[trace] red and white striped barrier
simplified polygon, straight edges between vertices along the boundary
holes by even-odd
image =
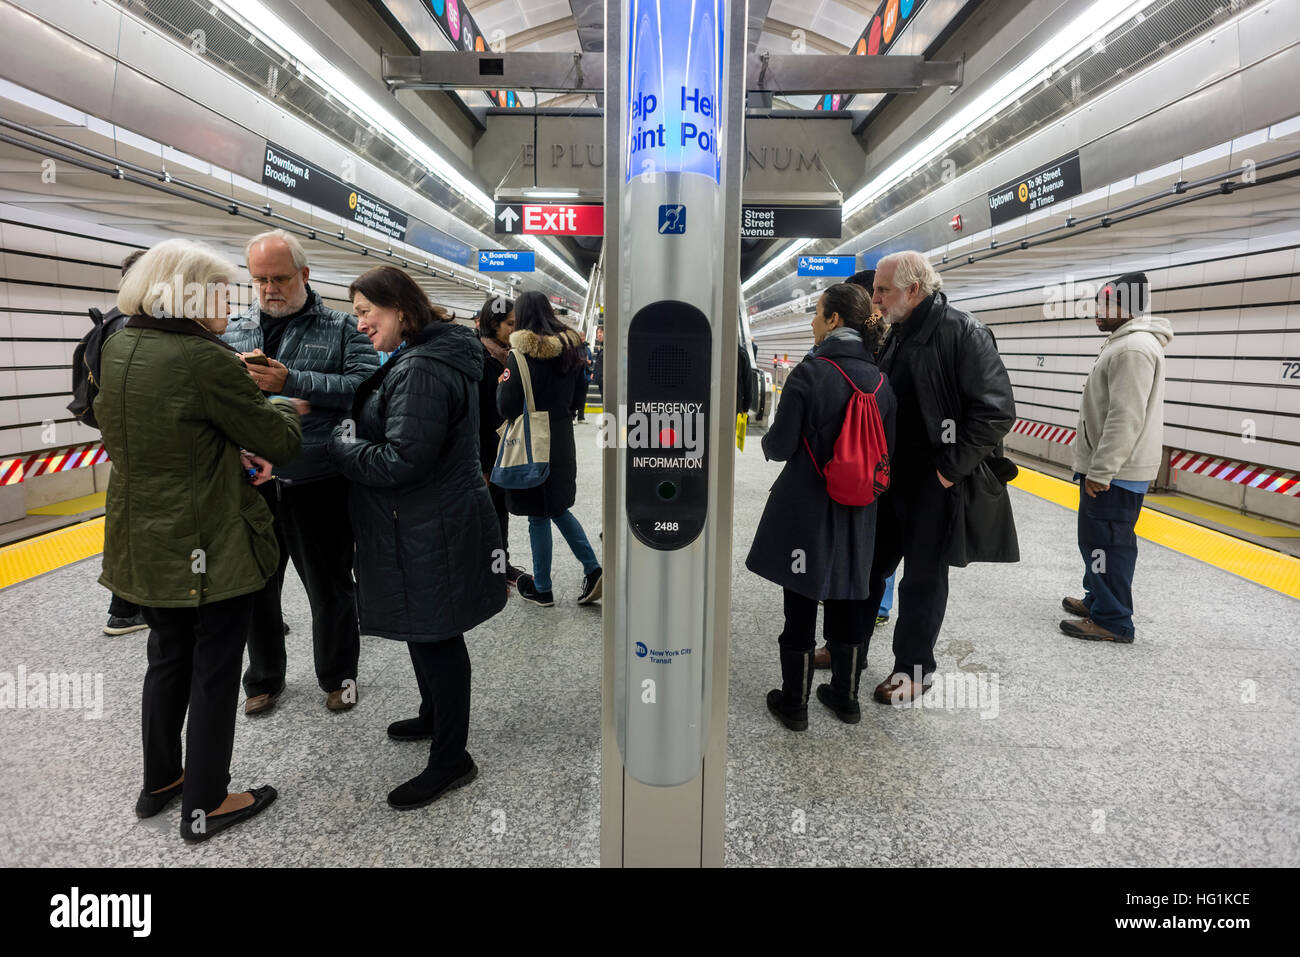
[[[1204,454],[1184,451],[1176,451],[1171,454],[1170,464],[1172,468],[1252,487],[1294,496],[1300,495],[1300,475],[1276,468],[1250,464]]]
[[[1018,419],[1011,431],[1015,433],[1029,437],[1040,438],[1067,446],[1072,444],[1077,434],[1076,430],[1030,420]]]
[[[22,457],[0,460],[0,486],[15,485],[27,479],[50,473],[61,472],[101,464],[110,460],[102,441],[58,450],[47,450]]]

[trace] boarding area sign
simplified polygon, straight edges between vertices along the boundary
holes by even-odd
[[[797,276],[821,276],[848,277],[853,275],[856,271],[856,256],[798,256]]]
[[[477,264],[479,272],[530,272],[535,271],[535,253],[531,251],[493,250],[483,250],[478,253]]]

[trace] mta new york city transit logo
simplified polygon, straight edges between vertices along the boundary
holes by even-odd
[[[638,641],[636,644],[636,655],[643,658],[647,656],[648,650],[647,646],[642,642]]]

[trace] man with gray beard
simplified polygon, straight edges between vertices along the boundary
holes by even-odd
[[[281,555],[278,570],[256,596],[248,641],[249,666],[244,678],[246,716],[271,711],[284,691],[287,666],[280,598],[284,572],[291,556],[311,604],[315,671],[329,711],[346,711],[356,704],[359,637],[352,572],[354,541],[348,509],[348,484],[328,461],[324,449],[335,427],[350,414],[356,388],[379,367],[378,355],[350,315],[326,307],[307,283],[309,273],[305,253],[297,238],[281,229],[255,235],[246,248],[246,259],[258,303],[230,324],[222,339],[241,353],[251,376],[264,393],[301,398],[310,404],[310,412],[302,417],[302,451],[296,459],[275,469],[275,480],[258,486],[272,512]]]

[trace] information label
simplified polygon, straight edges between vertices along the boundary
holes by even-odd
[[[483,272],[530,272],[535,271],[535,253],[531,251],[483,250],[478,253],[478,271]]]
[[[996,226],[1031,212],[1051,205],[1058,201],[1076,196],[1082,192],[1079,156],[1078,151],[1040,167],[988,193],[991,223]]]
[[[852,276],[856,271],[856,256],[799,256],[798,261],[798,276],[836,276],[845,277]]]
[[[261,180],[263,184],[310,203],[361,226],[367,227],[396,239],[405,239],[409,220],[405,213],[356,188],[295,154],[278,146],[267,143]]]
[[[496,234],[602,236],[604,232],[604,209],[602,205],[550,204],[502,204],[498,203],[494,223]]]
[[[842,207],[760,206],[745,205],[743,209],[741,232],[742,238],[841,238]]]

